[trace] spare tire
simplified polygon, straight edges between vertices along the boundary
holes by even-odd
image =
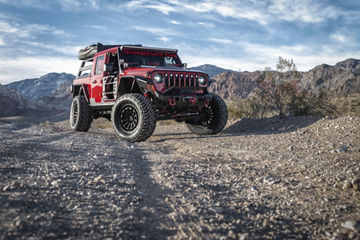
[[[98,52],[98,44],[93,44],[91,45],[90,45],[79,51],[78,58],[80,60],[86,60],[91,58],[95,56],[94,55]]]

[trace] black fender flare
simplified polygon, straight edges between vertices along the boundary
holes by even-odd
[[[151,92],[150,93],[154,95],[154,86],[153,82],[149,79],[142,77],[138,77],[138,76],[134,79],[136,79],[136,83],[137,83],[140,89],[143,94],[147,93]]]
[[[148,92],[152,92],[153,90],[153,85],[152,81],[142,76],[125,76],[121,78],[120,78],[118,87],[120,94],[128,93],[132,92],[139,91],[143,94],[145,94]]]
[[[77,85],[72,85],[72,89],[71,91],[73,94],[73,98],[78,95],[84,95],[85,98],[88,103],[89,103],[89,90],[87,85],[85,84],[81,84]]]

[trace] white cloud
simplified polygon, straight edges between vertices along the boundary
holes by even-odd
[[[233,41],[229,39],[219,38],[210,38],[209,41],[222,44],[228,44],[233,43]]]
[[[10,26],[10,23],[3,21],[0,20],[0,32],[10,33],[14,33],[18,31],[18,29],[17,28],[12,26],[11,24]]]
[[[103,2],[105,1],[93,0],[54,0],[50,1],[38,0],[19,0],[15,1],[1,0],[4,4],[9,4],[15,7],[24,7],[36,9],[43,9],[60,8],[65,11],[71,12],[76,11],[87,11],[93,9],[98,10]]]
[[[59,35],[62,36],[66,35],[66,32],[64,30],[60,29],[57,29],[53,31],[54,36],[55,35]]]
[[[286,0],[271,0],[271,4],[268,10],[272,14],[277,16],[281,19],[288,21],[295,21],[299,20],[304,22],[313,23],[321,22],[327,19],[332,18],[336,18],[339,13],[336,9],[330,6],[322,4],[317,1],[309,0],[294,0],[290,1]]]
[[[48,44],[39,42],[31,41],[19,41],[20,43],[25,44],[32,47],[40,48],[56,52],[61,53],[65,55],[72,56],[77,56],[79,50],[83,48],[83,46],[74,46],[58,45]]]
[[[165,37],[158,37],[160,38],[156,38],[162,41],[167,42],[169,41],[169,38]]]
[[[5,44],[4,40],[0,37],[0,46],[5,46]]]
[[[55,28],[55,27],[44,24],[24,24],[17,22],[11,22],[3,20],[0,20],[0,32],[8,33],[7,34],[7,36],[10,37],[17,39],[18,38],[35,38],[35,35],[38,34],[47,33],[55,35],[61,35],[63,36],[67,34],[64,30]]]
[[[29,78],[39,77],[46,74],[50,72],[65,72],[70,73],[76,75],[77,72],[80,65],[79,61],[74,59],[53,57],[24,57],[22,58],[0,59],[0,65],[2,66],[0,70],[0,83],[4,84],[24,79]],[[19,71],[19,69],[26,69],[26,71]]]
[[[171,36],[177,35],[178,34],[169,29],[163,28],[151,27],[135,26],[130,28],[140,31],[148,32],[154,34],[154,35]]]
[[[177,9],[169,4],[157,1],[151,1],[151,3],[148,2],[150,1],[138,0],[132,0],[126,4],[126,7],[131,10],[134,10],[139,8],[142,9],[151,9],[159,11],[166,15],[167,15],[171,12],[173,12],[177,11]]]
[[[171,0],[164,2],[157,0],[153,0],[150,5],[149,2],[144,0],[133,0],[126,5],[132,9],[154,9],[167,15],[171,12],[187,13],[190,11],[198,13],[218,14],[224,17],[239,19],[245,19],[254,21],[260,24],[265,25],[274,20],[279,19],[287,21],[300,21],[310,23],[316,23],[324,21],[328,19],[334,19],[341,15],[345,15],[339,9],[314,0],[269,0],[269,2],[263,1],[255,1],[251,0],[247,1],[242,1],[230,0],[226,1],[218,0],[203,0],[197,1],[181,0]]]
[[[152,1],[150,5],[148,1],[140,0],[132,0],[127,5],[128,8],[133,10],[138,9],[153,9],[161,12],[166,15],[172,12],[176,12],[187,13],[190,11],[198,13],[216,13],[224,17],[229,17],[239,19],[246,19],[253,20],[261,24],[266,24],[266,17],[261,10],[264,4],[260,2],[260,3],[251,1],[251,4],[237,1],[204,0],[198,2],[190,1],[169,0],[168,2]]]
[[[146,5],[147,8],[154,9],[161,12],[166,15],[167,15],[171,12],[175,12],[176,10],[175,8],[167,4],[163,3],[152,3],[154,4],[150,4]]]
[[[96,0],[89,0],[90,3],[93,8],[98,9],[99,7],[99,6]]]
[[[181,23],[175,20],[172,20],[169,22],[175,25],[180,25]]]
[[[345,36],[339,33],[336,33],[330,36],[331,39],[339,42],[342,43],[346,42],[346,40],[347,40]]]
[[[92,28],[98,30],[106,30],[108,29],[104,26],[98,25],[84,25],[84,27]]]
[[[199,22],[198,23],[198,24],[206,27],[213,28],[215,27],[215,25],[211,23]]]

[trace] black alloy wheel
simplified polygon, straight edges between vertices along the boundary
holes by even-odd
[[[120,125],[127,131],[131,131],[135,129],[137,127],[138,123],[138,114],[136,110],[133,106],[129,105],[127,105],[123,107],[120,113]]]

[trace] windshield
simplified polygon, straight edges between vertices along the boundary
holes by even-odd
[[[130,66],[137,66],[141,65],[152,66],[181,66],[182,64],[179,58],[176,53],[169,53],[161,52],[149,51],[129,50],[126,50],[122,51],[122,56],[125,62]]]

